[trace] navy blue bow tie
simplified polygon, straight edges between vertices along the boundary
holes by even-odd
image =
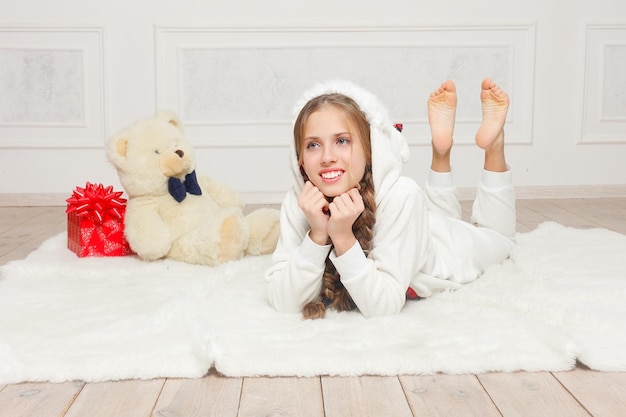
[[[171,196],[178,202],[182,202],[186,197],[187,193],[194,195],[202,195],[202,192],[197,180],[195,170],[185,176],[184,182],[179,179],[175,177],[170,177],[168,180],[168,190]]]

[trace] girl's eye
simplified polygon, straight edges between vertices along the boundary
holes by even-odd
[[[346,137],[341,137],[337,139],[337,143],[340,144],[348,144],[350,143],[350,139]]]
[[[310,142],[306,144],[306,149],[313,149],[319,147],[319,144],[316,142]]]

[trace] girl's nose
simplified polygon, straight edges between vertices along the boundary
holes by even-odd
[[[334,150],[333,147],[328,147],[328,146],[323,148],[322,160],[324,163],[335,162],[336,160],[336,155]]]

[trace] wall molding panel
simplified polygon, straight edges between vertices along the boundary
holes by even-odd
[[[199,147],[244,147],[287,146],[290,137],[293,107],[300,95],[317,81],[333,78],[350,79],[377,94],[385,103],[395,122],[404,124],[406,137],[411,145],[430,145],[430,135],[427,122],[426,98],[447,77],[456,81],[459,98],[455,139],[458,144],[472,144],[481,118],[479,96],[481,79],[489,75],[514,98],[507,119],[507,143],[531,144],[536,25],[528,25],[388,28],[224,28],[155,26],[156,76],[157,108],[169,108],[179,112],[189,138]]]
[[[626,25],[587,25],[586,30],[586,44],[582,120],[582,128],[581,143],[626,143],[624,132],[626,132]]]
[[[104,29],[100,27],[7,27],[0,27],[0,147],[23,148],[38,148],[101,147],[104,139],[105,125]]]

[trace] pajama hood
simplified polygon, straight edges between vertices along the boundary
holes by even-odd
[[[368,91],[348,81],[340,80],[333,80],[318,84],[306,92],[298,102],[294,111],[294,119],[309,100],[324,94],[335,93],[346,95],[355,101],[363,112],[370,125],[370,135],[372,150],[372,173],[375,189],[375,198],[378,205],[386,193],[393,185],[401,174],[402,166],[409,159],[409,150],[407,142],[399,131],[394,126],[388,115],[387,111],[378,98]],[[298,163],[294,142],[292,139],[290,150],[291,170],[298,195],[304,184]]]

